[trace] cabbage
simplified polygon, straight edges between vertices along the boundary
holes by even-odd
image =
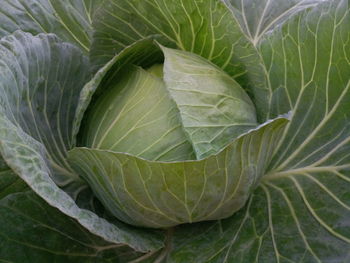
[[[350,32],[349,5],[347,0],[264,1],[254,0],[106,0],[102,1],[84,0],[0,0],[0,261],[9,262],[225,262],[348,262],[350,247],[350,153]]]

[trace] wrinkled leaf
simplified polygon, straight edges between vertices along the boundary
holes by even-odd
[[[67,43],[63,43],[54,36],[39,35],[37,38],[25,33],[18,32],[0,40],[0,62],[1,72],[0,88],[1,94],[0,98],[1,104],[0,113],[26,133],[44,145],[47,156],[55,171],[55,182],[62,186],[66,185],[79,178],[71,170],[65,159],[67,149],[73,148],[72,139],[72,130],[76,107],[81,89],[89,77],[87,60],[78,49]]]
[[[79,50],[73,46],[62,42],[52,35],[41,35],[34,37],[26,33],[18,32],[13,35],[2,39],[0,43],[0,75],[0,100],[0,151],[9,166],[40,196],[53,206],[76,220],[91,232],[98,235],[111,242],[127,244],[137,250],[144,251],[155,250],[163,244],[161,234],[132,228],[120,223],[111,224],[90,211],[80,209],[71,197],[57,186],[52,179],[52,161],[65,161],[63,157],[67,148],[71,146],[72,138],[72,122],[75,112],[74,107],[77,102],[79,89],[82,88],[86,74],[84,66],[84,58]]]

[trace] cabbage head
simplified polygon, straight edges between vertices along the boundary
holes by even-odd
[[[95,193],[110,212],[122,221],[141,226],[163,228],[180,224],[228,217],[244,205],[259,176],[252,163],[247,167],[242,167],[237,163],[241,157],[236,156],[237,147],[233,140],[258,126],[254,104],[240,85],[228,74],[202,57],[188,52],[161,47],[164,58],[164,64],[156,64],[146,69],[134,65],[123,67],[122,71],[106,84],[97,99],[89,106],[79,135],[83,148],[76,148],[69,152],[69,159],[74,169],[87,180]]]

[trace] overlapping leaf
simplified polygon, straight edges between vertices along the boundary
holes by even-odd
[[[156,249],[162,245],[161,236],[155,233],[134,229],[117,222],[113,225],[95,215],[93,212],[85,210],[79,208],[71,197],[57,186],[52,180],[53,170],[58,171],[57,167],[70,168],[64,165],[66,148],[71,147],[75,109],[79,92],[86,80],[87,70],[86,60],[79,49],[69,44],[62,42],[52,35],[41,35],[34,37],[27,33],[18,32],[13,35],[3,38],[0,43],[0,64],[1,70],[0,91],[0,152],[7,163],[37,194],[45,199],[48,203],[76,220],[93,233],[103,237],[107,241],[127,244],[137,250],[144,251]],[[71,175],[64,172],[66,180],[72,180]]]
[[[127,154],[87,148],[75,148],[69,152],[69,159],[75,170],[89,182],[95,193],[110,212],[125,222],[141,226],[158,227],[167,227],[187,222],[194,222],[226,217],[242,207],[262,175],[281,133],[287,122],[286,118],[280,118],[248,132],[236,140],[218,154],[199,161],[173,162],[154,162],[141,159]]]
[[[260,121],[266,119],[268,92],[264,73],[260,58],[253,45],[244,35],[239,24],[229,9],[222,2],[215,0],[202,1],[154,0],[147,1],[139,0],[108,0],[98,12],[93,23],[96,30],[94,35],[91,56],[92,60],[97,67],[101,67],[118,52],[135,41],[151,35],[161,35],[181,49],[197,54],[209,60],[227,72],[239,82],[251,95],[258,109]]]
[[[123,74],[115,83],[114,85],[106,87],[103,93],[87,118],[87,125],[79,135],[86,141],[81,145],[88,147],[113,151],[118,152],[124,152],[152,160],[172,161],[193,159],[193,149],[183,130],[176,105],[167,92],[164,81],[150,73],[140,67],[130,66],[124,69]]]
[[[191,53],[163,47],[164,57],[164,81],[167,89],[170,95],[175,102],[180,114],[183,129],[190,141],[196,154],[197,159],[202,159],[211,155],[218,153],[234,139],[257,126],[256,115],[256,110],[251,100],[238,83],[226,73],[201,57]]]
[[[100,79],[104,73],[104,83],[94,80],[84,87],[81,100],[83,106],[87,104],[86,95],[95,93],[94,88],[98,88],[95,95],[97,102],[89,106],[89,111],[85,114],[79,110],[79,116],[85,115],[85,124],[80,130],[80,145],[87,147],[127,153],[150,160],[168,161],[202,159],[221,150],[235,138],[247,131],[257,126],[255,108],[250,99],[238,83],[233,80],[229,75],[208,61],[192,53],[162,47],[164,63],[158,66],[164,73],[160,78],[138,67],[125,66],[124,72],[118,73],[126,54],[132,57],[138,49],[137,57],[148,56],[141,48],[151,48],[158,50],[158,46],[153,44],[150,40],[140,42],[125,49],[107,64],[115,63],[112,68],[107,66],[100,70],[94,79]],[[133,61],[134,57],[128,60]],[[142,58],[139,62],[146,59]]]
[[[73,121],[80,91],[89,77],[89,70],[87,60],[78,49],[69,44],[60,42],[56,37],[41,35],[37,37],[18,32],[13,35],[3,38],[0,43],[1,61],[0,67],[1,103],[0,113],[26,133],[45,146],[47,156],[55,170],[55,179],[58,184],[65,185],[78,178],[71,172],[68,164],[65,159],[67,149],[72,148],[72,133]]]
[[[284,178],[270,185],[259,187],[252,197],[246,208],[229,219],[208,223],[199,224],[195,227],[191,226],[185,226],[175,230],[173,238],[173,250],[166,262],[235,262],[239,263],[254,262],[272,263],[277,262],[303,262],[307,263],[320,262],[347,262],[349,258],[349,242],[335,233],[340,230],[346,233],[347,224],[349,213],[343,207],[337,211],[331,208],[336,205],[330,196],[325,196],[323,190],[309,182],[305,181],[301,178],[297,178],[298,183],[303,185],[303,193],[309,203],[306,203],[292,179]],[[316,212],[319,208],[323,212],[332,210],[327,221],[320,221],[310,213],[310,202]],[[346,186],[339,190],[345,195],[348,190]]]
[[[0,262],[28,262],[45,263],[53,260],[57,262],[75,262],[79,261],[88,262],[128,262],[134,260],[145,258],[151,258],[158,255],[154,251],[145,256],[122,244],[115,244],[109,243],[98,237],[92,234],[75,220],[49,205],[34,193],[22,179],[17,175],[0,159]]]
[[[89,82],[82,89],[77,107],[75,119],[73,123],[73,137],[76,142],[81,145],[83,141],[78,134],[83,124],[84,126],[83,119],[85,114],[89,114],[88,107],[93,108],[95,101],[93,98],[94,95],[98,96],[103,92],[105,88],[111,85],[118,80],[118,76],[123,67],[132,64],[142,66],[146,68],[151,66],[155,63],[160,63],[162,60],[162,53],[155,43],[153,37],[138,40],[137,41],[124,49],[99,70]]]

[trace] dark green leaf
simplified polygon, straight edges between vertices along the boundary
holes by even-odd
[[[124,245],[118,245],[109,243],[100,238],[95,236],[89,232],[73,219],[63,214],[55,208],[51,207],[37,196],[34,192],[30,191],[10,195],[0,200],[0,262],[13,262],[17,263],[26,262],[44,263],[51,262],[65,263],[76,262],[106,263],[110,262],[117,263],[117,262],[124,263],[138,258],[142,255],[136,252]]]
[[[18,176],[9,168],[1,157],[0,158],[0,200],[13,193],[24,191],[28,189],[28,187],[23,180],[21,180],[19,176]]]

